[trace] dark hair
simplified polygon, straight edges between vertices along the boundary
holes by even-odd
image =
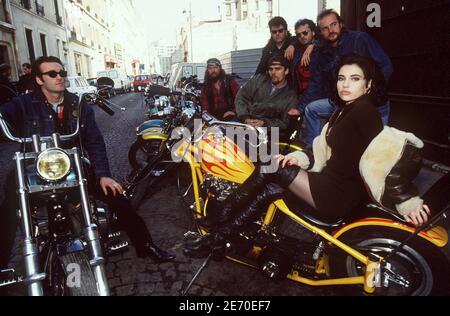
[[[33,64],[32,69],[32,73],[33,77],[38,77],[42,78],[41,68],[40,70],[40,68],[43,63],[57,63],[64,67],[63,63],[62,62],[59,58],[52,56],[41,56],[43,57],[39,57]]]
[[[214,112],[216,105],[214,101],[213,91],[214,87],[214,83],[212,78],[209,74],[209,70],[206,70],[204,78],[204,90],[206,93],[207,98],[209,106],[211,112]],[[221,67],[221,70],[220,75],[218,80],[224,82],[226,77],[226,72]],[[222,89],[223,93],[227,94],[227,93],[226,89]],[[228,95],[225,95],[225,100],[227,100]]]
[[[286,20],[283,18],[278,16],[271,19],[268,24],[269,28],[271,29],[276,26],[283,26],[286,31],[288,28],[288,26]]]
[[[295,30],[301,26],[308,25],[310,28],[312,32],[316,32],[316,25],[312,20],[306,19],[301,19],[297,21],[295,25]]]
[[[273,64],[279,64],[285,68],[288,69],[290,68],[290,63],[284,56],[284,55],[279,54],[275,54],[274,56],[270,58],[267,64],[267,68],[268,68]]]
[[[337,19],[340,23],[344,23],[344,22],[340,15],[333,9],[328,9],[323,11],[318,15],[317,20],[317,26],[319,26],[319,22],[327,16],[333,14],[335,15]]]
[[[335,78],[332,89],[332,96],[330,100],[335,104],[342,106],[343,102],[340,97],[337,88],[337,80],[340,71],[343,66],[348,65],[356,65],[361,68],[364,74],[366,81],[369,82],[371,81],[371,86],[370,90],[368,94],[372,99],[377,107],[382,106],[386,104],[388,100],[387,91],[387,84],[383,74],[380,68],[377,64],[372,58],[355,54],[351,54],[343,57],[336,71]]]
[[[30,63],[24,63],[23,62],[22,67],[27,67],[25,68],[31,69],[32,67]]]

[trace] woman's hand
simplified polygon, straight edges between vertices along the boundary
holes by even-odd
[[[427,205],[423,205],[414,211],[403,217],[408,221],[408,223],[414,224],[416,227],[420,227],[427,223],[431,215],[431,211]]]
[[[298,163],[297,159],[288,157],[281,155],[279,155],[275,157],[277,160],[277,164],[284,168],[287,166],[299,166],[299,161]]]
[[[308,46],[304,53],[302,57],[301,64],[301,66],[306,67],[307,67],[310,65],[312,53],[313,53],[315,46],[316,45],[312,44]]]

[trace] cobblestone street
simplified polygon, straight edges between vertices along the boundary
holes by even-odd
[[[194,260],[183,256],[181,246],[183,235],[193,227],[183,205],[177,195],[175,180],[171,177],[167,178],[155,190],[151,196],[140,208],[139,213],[145,220],[151,232],[156,244],[175,253],[177,257],[176,262],[172,263],[156,264],[149,259],[144,260],[136,258],[133,246],[127,253],[110,258],[107,267],[107,275],[112,294],[120,296],[178,296],[187,285],[202,263],[202,260]],[[206,296],[302,296],[322,295],[331,296],[340,294],[338,289],[330,287],[316,288],[289,281],[274,282],[265,278],[260,272],[229,261],[217,262],[213,261],[191,288],[189,295]],[[128,149],[135,139],[135,128],[145,120],[145,110],[142,95],[134,93],[113,97],[113,102],[127,108],[126,112],[117,111],[112,118],[97,108],[97,121],[104,135],[110,159],[110,163],[114,177],[123,182],[130,171],[127,156]],[[5,174],[12,166],[11,158],[13,153],[18,147],[14,144],[0,143],[1,152],[0,163],[4,166],[0,175],[2,187]],[[3,196],[3,186],[0,191]]]

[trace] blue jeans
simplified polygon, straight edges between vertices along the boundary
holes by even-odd
[[[306,139],[306,143],[308,146],[312,146],[314,139],[320,135],[324,125],[324,122],[328,121],[336,109],[335,105],[331,103],[329,99],[323,99],[312,102],[308,105],[305,110]],[[380,113],[382,117],[383,125],[387,126],[388,124],[390,112],[390,104],[388,103],[381,107],[377,108]]]

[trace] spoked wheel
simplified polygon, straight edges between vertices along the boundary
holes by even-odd
[[[132,145],[129,151],[128,156],[129,162],[134,170],[139,170],[146,166],[151,159],[160,151],[161,145],[162,140],[154,140],[144,141],[139,139]]]
[[[417,239],[401,248],[387,260],[389,265],[384,271],[384,280],[387,282],[376,288],[374,295],[385,296],[425,296],[442,293],[444,290],[442,281],[447,277],[440,275],[439,271],[445,259],[441,253],[431,245],[422,240]],[[399,232],[390,232],[379,231],[376,236],[368,236],[364,239],[363,235],[347,243],[364,254],[372,253],[378,256],[386,257],[394,251],[409,235]],[[353,257],[344,255],[337,263],[337,268],[341,275],[351,277],[364,275],[365,271],[365,266]],[[362,289],[358,292],[351,292],[348,294],[363,294]]]

